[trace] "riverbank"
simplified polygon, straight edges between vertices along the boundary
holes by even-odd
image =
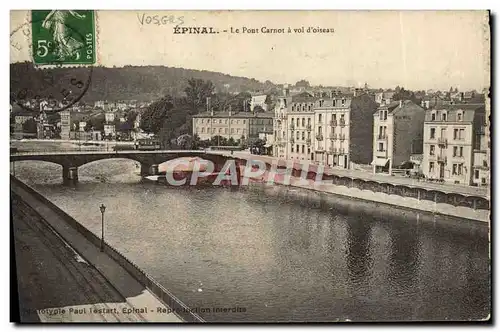
[[[189,321],[193,319],[199,321],[198,319],[190,314],[183,313],[178,316],[172,308],[176,306],[167,306],[158,299],[159,291],[155,295],[150,289],[158,286],[136,267],[114,249],[105,243],[104,252],[100,252],[97,244],[100,240],[70,217],[35,191],[17,179],[11,177],[11,191],[16,200],[21,202],[37,213],[39,220],[46,224],[65,243],[71,246],[74,255],[97,271],[114,288],[116,295],[114,301],[105,301],[99,306],[109,309],[109,313],[118,321],[175,322]],[[64,322],[72,321],[68,316],[69,306],[61,306],[59,310],[51,311],[49,318],[45,317],[40,320]],[[94,314],[89,303],[84,303],[87,311],[76,311],[76,309],[85,309],[80,305],[74,310],[83,315],[78,321],[88,321],[87,313]],[[58,286],[56,281],[59,277],[55,276],[46,282],[48,288]],[[86,281],[86,287],[96,287],[91,279]],[[132,275],[131,271],[142,278],[142,282]],[[24,272],[19,274],[18,279],[27,277]],[[97,316],[96,321],[105,321],[107,320]],[[116,296],[121,296],[123,301],[116,300]],[[145,284],[147,279],[149,283],[149,288]]]
[[[476,210],[466,207],[434,202],[410,197],[405,197],[366,190],[362,190],[358,188],[342,186],[324,182],[322,183],[312,180],[308,180],[295,177],[290,177],[289,183],[285,182],[283,176],[276,176],[273,182],[277,185],[303,189],[308,191],[319,200],[324,200],[326,205],[335,196],[340,196],[358,201],[366,201],[381,204],[380,209],[388,206],[423,213],[429,215],[441,215],[454,217],[462,219],[466,219],[472,222],[480,222],[489,225],[490,219],[490,210]],[[251,181],[268,186],[273,186],[266,184],[270,175],[267,170],[263,175]]]

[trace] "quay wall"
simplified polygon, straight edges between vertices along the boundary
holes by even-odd
[[[114,247],[104,241],[104,252],[112,258],[140,283],[157,297],[177,314],[180,318],[186,322],[205,322],[200,316],[193,312],[180,300],[167,289],[158,283],[156,280],[127,258]],[[11,175],[11,181],[16,185],[21,187],[30,193],[65,220],[69,225],[75,229],[89,241],[99,248],[101,242],[100,238],[93,233],[42,195],[32,188]]]
[[[305,198],[303,193],[307,192],[307,198],[312,204],[327,205],[333,206],[338,203],[334,197],[343,197],[352,200],[352,206],[348,207],[354,211],[366,208],[368,212],[376,214],[382,209],[374,209],[373,203],[382,207],[388,207],[418,212],[418,215],[427,217],[446,216],[487,224],[490,220],[489,201],[481,197],[471,196],[463,196],[452,193],[448,193],[433,191],[428,191],[424,189],[401,186],[385,185],[376,183],[367,185],[364,181],[351,181],[336,180],[326,175],[327,179],[320,182],[313,180],[317,174],[313,173],[305,179],[299,178],[300,172],[295,175],[293,171],[289,182],[284,181],[284,175],[276,175],[273,182],[281,187],[298,188],[306,191],[289,194]],[[267,170],[262,176],[251,181],[266,186],[271,173]],[[362,204],[367,201],[371,204]]]

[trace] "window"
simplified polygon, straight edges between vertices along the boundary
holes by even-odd
[[[318,117],[319,124],[320,123],[322,122],[322,114],[319,114]]]
[[[234,134],[234,128],[231,128],[231,134]]]
[[[464,140],[465,138],[465,129],[460,129],[459,132],[459,140]]]
[[[486,184],[486,178],[483,177],[481,180],[482,185],[483,184]]]
[[[311,132],[308,132],[307,136],[309,140],[311,137]]]
[[[308,105],[308,111],[311,111],[311,105]]]
[[[475,170],[474,174],[474,178],[477,179],[479,179],[479,170]]]
[[[309,126],[311,123],[311,119],[310,118],[306,119],[309,121],[307,122]]]
[[[487,160],[483,160],[483,167],[488,167],[488,163]]]
[[[201,123],[204,123],[204,119],[201,119]]]
[[[434,111],[431,115],[431,121],[435,121],[436,119],[436,114]]]
[[[459,156],[462,157],[463,157],[463,148],[462,145],[459,149],[460,153]]]
[[[219,124],[222,124],[222,119],[219,119]]]
[[[305,138],[305,133],[306,132],[302,131],[302,140],[306,139]]]
[[[201,129],[201,133],[204,133],[205,132],[205,128],[203,126]]]
[[[441,115],[441,119],[442,121],[446,121],[447,116],[446,112],[443,112]]]
[[[219,133],[222,133],[222,128],[219,128]]]
[[[298,131],[296,131],[296,139],[299,139],[300,137],[300,132]]]
[[[332,120],[335,121],[336,121],[336,114],[333,114],[332,116]]]
[[[296,152],[299,153],[299,146],[297,143],[296,148]]]
[[[457,119],[458,121],[462,121],[463,116],[462,113],[463,112],[458,112],[457,115]]]
[[[295,146],[291,145],[291,150],[292,154],[294,151],[294,147]]]
[[[430,128],[430,137],[431,139],[435,139],[436,128]]]
[[[305,153],[305,145],[302,145],[302,153]]]
[[[459,154],[458,153],[457,150],[458,152],[458,147],[456,146],[454,146],[453,149],[453,157],[455,157]]]
[[[305,118],[302,118],[302,125],[304,128],[305,124]]]
[[[321,135],[322,133],[322,128],[320,125],[318,128],[318,135]]]
[[[458,164],[458,175],[462,175],[463,164],[462,166],[462,164]]]
[[[380,120],[384,120],[384,111],[381,110],[379,113],[379,118]]]
[[[307,152],[309,155],[311,152],[311,151],[310,147],[308,147]]]
[[[246,124],[246,120],[243,120],[243,124]]]
[[[228,128],[225,128],[224,133],[227,134],[228,132]]]
[[[378,151],[384,151],[384,144],[383,143],[379,143],[379,146]]]
[[[458,129],[454,129],[453,139],[456,140],[458,139],[459,131]]]
[[[457,164],[453,164],[452,171],[452,175],[457,175],[457,169],[458,165]]]
[[[429,162],[429,173],[433,173],[434,171],[434,162]]]
[[[430,145],[430,151],[429,155],[431,155],[431,156],[435,155],[435,145]]]

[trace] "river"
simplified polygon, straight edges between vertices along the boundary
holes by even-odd
[[[32,186],[100,237],[101,229],[100,203],[106,204],[105,221],[106,240],[147,272],[208,321],[245,321],[249,322],[292,321],[318,321],[470,320],[485,319],[490,312],[489,240],[487,227],[462,220],[424,222],[409,212],[388,216],[373,206],[373,214],[365,209],[355,213],[341,208],[342,201],[326,210],[309,205],[291,195],[298,190],[282,187],[232,189],[216,188],[171,188],[141,181],[134,161],[116,159],[93,162],[79,168],[80,183],[73,187],[61,185],[61,167],[54,164],[30,161],[16,163],[16,176]],[[215,312],[214,308],[238,308],[227,312]]]

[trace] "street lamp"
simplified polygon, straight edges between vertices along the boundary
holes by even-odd
[[[102,232],[101,238],[100,251],[103,252],[104,250],[104,213],[106,209],[106,206],[103,204],[101,204],[100,209],[102,217],[101,222],[102,220],[102,228],[101,226]]]

